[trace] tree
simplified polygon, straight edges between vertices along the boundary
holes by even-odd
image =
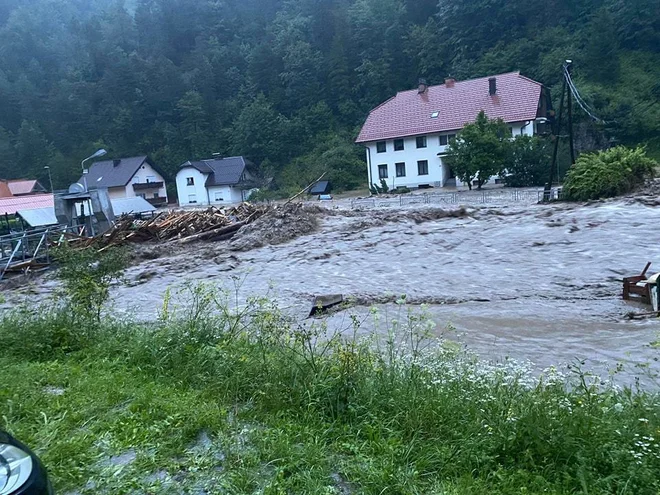
[[[472,189],[472,184],[475,179],[479,190],[488,181],[490,177],[499,173],[504,169],[511,152],[510,131],[502,119],[489,120],[482,110],[474,123],[468,124],[462,129],[458,137],[450,142],[448,160],[457,178],[468,184],[469,189]]]
[[[350,155],[357,129],[370,110],[400,91],[415,88],[419,76],[436,85],[449,75],[459,80],[517,70],[549,87],[557,107],[562,79],[561,63],[568,57],[575,59],[574,79],[583,97],[608,124],[598,129],[576,105],[576,129],[587,128],[590,134],[632,145],[648,143],[650,152],[658,152],[660,57],[660,3],[656,0],[554,0],[548,3],[513,0],[171,0],[0,0],[0,124],[9,137],[0,135],[0,152],[9,176],[38,175],[48,154],[55,184],[63,185],[77,177],[77,164],[94,141],[102,140],[114,156],[149,154],[171,172],[183,161],[213,152],[244,154],[259,163],[268,163],[276,184],[290,184],[282,175],[296,161],[298,172],[319,162],[321,139],[337,148],[336,156]],[[8,154],[7,141],[15,150]]]
[[[43,133],[34,122],[23,121],[17,135],[16,142],[16,161],[18,166],[12,175],[17,176],[30,177],[41,173],[44,166],[49,165],[53,155],[53,151],[52,147],[45,137]]]
[[[506,168],[506,173],[504,178],[506,186],[515,187],[522,187],[539,186],[544,185],[548,181],[551,157],[551,147],[549,142],[545,139],[535,136],[527,136],[525,135],[516,137],[511,144],[511,158]]]
[[[207,151],[209,136],[207,132],[208,124],[205,112],[203,107],[204,101],[200,93],[196,91],[187,91],[177,104],[177,109],[181,118],[181,130],[183,138],[187,144],[190,157],[201,158]]]
[[[16,156],[14,146],[12,142],[12,137],[4,128],[0,127],[0,178],[4,179],[9,177],[15,169],[15,163]]]
[[[585,67],[592,79],[596,81],[610,84],[618,79],[619,73],[618,42],[616,34],[616,29],[612,17],[605,8],[601,8],[594,16],[585,34],[587,39],[585,47],[584,62]]]
[[[244,155],[258,164],[268,158],[272,163],[283,164],[288,150],[285,144],[289,123],[287,119],[276,111],[263,94],[259,94],[253,101],[246,106],[235,121],[232,131],[233,152],[238,155]]]

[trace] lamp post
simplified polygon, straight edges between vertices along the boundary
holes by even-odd
[[[50,192],[53,193],[54,191],[51,173],[50,168],[49,166],[44,166],[44,169],[47,171],[50,185]]]
[[[81,164],[82,174],[83,172],[83,177],[85,192],[88,192],[87,178],[86,177],[87,172],[85,168],[84,167],[84,163],[88,160],[102,156],[108,153],[105,149],[99,149],[93,154],[83,160],[82,160]]]

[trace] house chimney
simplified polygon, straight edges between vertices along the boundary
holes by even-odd
[[[119,165],[121,161],[121,159],[113,159],[113,166],[115,167],[119,166]]]
[[[418,90],[418,94],[423,94],[427,92],[428,87],[426,79],[420,78],[419,81]]]
[[[489,85],[489,94],[492,96],[496,95],[497,91],[497,87],[496,78],[492,77],[488,79]]]
[[[446,78],[445,80],[445,84],[446,88],[453,88],[455,83],[455,79],[453,78]]]

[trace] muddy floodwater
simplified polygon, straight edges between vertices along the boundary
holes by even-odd
[[[660,325],[657,319],[630,321],[624,317],[629,311],[644,312],[650,308],[621,301],[621,277],[638,273],[648,260],[656,263],[650,272],[660,271],[660,207],[646,206],[631,199],[584,205],[514,205],[491,208],[469,208],[464,216],[431,219],[401,216],[414,210],[399,209],[354,211],[346,209],[318,215],[320,224],[316,231],[281,244],[240,251],[231,249],[228,243],[203,243],[184,246],[160,246],[126,272],[129,284],[113,289],[115,310],[133,312],[143,318],[153,318],[158,312],[165,290],[188,280],[215,282],[231,287],[235,280],[240,280],[240,298],[271,293],[288,313],[302,321],[309,312],[314,295],[341,294],[354,298],[352,307],[329,317],[329,327],[347,326],[347,312],[364,316],[374,304],[382,314],[394,317],[401,309],[391,302],[404,293],[411,306],[423,304],[436,323],[436,332],[443,333],[449,324],[455,329],[447,336],[486,358],[496,360],[507,358],[532,361],[538,369],[582,359],[592,368],[604,375],[620,361],[627,365],[623,375],[628,382],[647,373],[636,366],[648,364],[655,372],[660,351],[648,345],[659,337]],[[37,293],[46,294],[53,286],[44,283]]]

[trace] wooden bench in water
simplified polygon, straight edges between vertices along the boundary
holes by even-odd
[[[623,300],[630,300],[635,299],[645,304],[652,304],[651,297],[651,284],[645,283],[647,279],[646,274],[652,263],[648,262],[640,275],[629,277],[625,277],[623,280]]]

